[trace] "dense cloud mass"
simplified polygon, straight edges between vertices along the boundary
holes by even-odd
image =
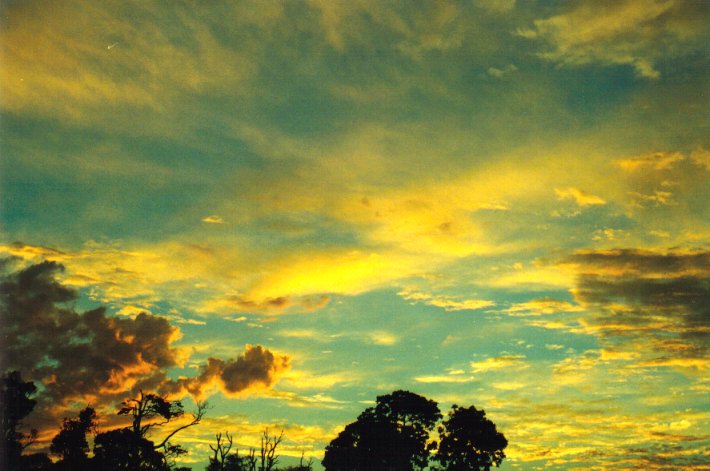
[[[202,366],[200,375],[192,378],[183,378],[163,385],[164,390],[173,394],[182,390],[186,391],[195,397],[202,398],[211,387],[215,386],[228,395],[234,395],[253,388],[262,388],[269,387],[275,380],[278,375],[290,367],[290,359],[286,356],[277,356],[261,346],[255,346],[247,345],[245,353],[236,358],[225,361],[217,358],[209,357],[206,364]]]
[[[21,370],[29,379],[42,381],[47,387],[46,394],[56,403],[96,394],[124,393],[127,386],[134,386],[138,381],[149,382],[164,369],[176,365],[178,352],[169,345],[179,334],[178,329],[169,325],[166,319],[141,313],[133,319],[123,319],[107,316],[103,307],[82,313],[77,312],[71,304],[77,300],[77,293],[61,285],[53,277],[64,268],[55,262],[42,262],[6,276],[1,285],[3,325],[7,367]]]
[[[705,363],[708,335],[710,331],[710,251],[664,253],[638,250],[615,250],[579,253],[572,258],[573,263],[579,264],[580,274],[577,287],[574,293],[578,301],[593,308],[599,314],[588,322],[587,328],[600,333],[608,339],[631,339],[640,337],[651,342],[649,346],[667,356],[664,363],[702,367]],[[663,358],[656,358],[657,363]]]
[[[180,331],[162,317],[141,313],[134,318],[119,318],[107,315],[103,307],[81,313],[76,310],[77,293],[56,281],[55,277],[64,267],[48,260],[11,273],[12,260],[4,260],[4,273],[0,286],[3,344],[5,352],[2,368],[20,370],[24,378],[44,384],[38,414],[41,420],[54,420],[76,401],[106,404],[122,399],[142,389],[202,396],[204,386],[217,378],[226,393],[240,392],[254,386],[267,387],[273,383],[278,373],[289,367],[289,357],[278,357],[261,346],[247,346],[246,352],[233,361],[210,358],[198,377],[172,381],[166,375],[166,369],[179,365],[186,357],[179,349],[172,347],[172,342],[180,336]]]

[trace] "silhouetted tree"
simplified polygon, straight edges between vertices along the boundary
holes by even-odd
[[[75,470],[90,469],[88,453],[90,448],[87,439],[87,433],[94,430],[96,426],[96,412],[92,407],[87,407],[79,413],[78,419],[71,419],[65,418],[60,431],[53,439],[50,446],[50,451],[54,454],[58,455],[62,458],[57,464],[57,469],[68,470],[74,471]]]
[[[226,471],[257,471],[257,464],[258,460],[256,456],[256,448],[250,448],[249,453],[244,457],[239,456],[238,449],[236,452],[231,454],[226,457],[223,470]]]
[[[147,438],[148,433],[151,428],[161,426],[184,416],[184,409],[180,400],[170,401],[156,394],[149,393],[145,394],[141,390],[138,397],[125,400],[122,407],[119,411],[118,415],[131,415],[133,419],[131,430],[135,435],[141,438]],[[192,416],[192,420],[173,429],[159,442],[153,445],[155,449],[163,449],[167,458],[178,456],[186,452],[178,445],[171,445],[169,440],[179,432],[187,428],[199,424],[207,410],[208,406],[206,402],[200,402]]]
[[[400,390],[384,396],[378,396],[376,406],[365,410],[356,421],[350,424],[327,446],[322,463],[327,470],[340,471],[373,470],[406,470],[421,469],[427,466],[431,450],[435,447],[435,442],[428,443],[430,432],[442,416],[436,402],[410,392]]]
[[[2,414],[2,425],[3,441],[0,452],[0,465],[4,465],[4,469],[19,469],[22,451],[36,440],[37,431],[33,429],[29,434],[19,431],[18,428],[22,426],[22,421],[35,407],[36,401],[29,396],[35,394],[37,389],[32,381],[24,382],[19,371],[7,372],[3,377],[0,392],[0,410]]]
[[[210,459],[207,471],[225,471],[225,463],[233,444],[233,438],[226,431],[226,441],[221,440],[223,439],[222,433],[218,433],[216,436],[216,446],[208,445],[214,454]]]
[[[20,461],[20,471],[54,471],[56,468],[46,453],[33,453],[35,454],[22,455]]]
[[[438,428],[440,442],[437,450],[437,443],[429,440],[432,431],[442,417],[436,402],[407,391],[396,391],[389,395],[378,396],[376,406],[365,410],[356,421],[350,424],[327,446],[322,464],[329,471],[408,471],[429,467],[432,450],[436,452],[432,458],[441,465],[440,469],[450,471],[490,470],[491,466],[499,466],[505,456],[503,451],[508,443],[502,433],[498,432],[494,423],[487,419],[483,410],[478,410],[473,406],[464,408],[454,405],[448,415]]]
[[[153,442],[142,437],[129,428],[123,428],[98,434],[95,439],[94,452],[95,469],[110,471],[165,471],[169,469],[164,459],[164,455],[155,449]]]
[[[164,425],[175,419],[181,418],[184,414],[183,406],[180,400],[169,401],[159,395],[150,393],[145,394],[141,390],[139,396],[123,401],[123,407],[119,410],[118,415],[129,415],[133,417],[132,432],[141,437],[146,437],[151,428]],[[161,448],[166,445],[173,436],[182,430],[198,424],[206,412],[208,407],[206,402],[197,403],[197,409],[191,421],[176,428],[169,432],[162,441],[157,444],[154,448]]]
[[[258,471],[272,471],[279,460],[279,456],[276,455],[276,451],[283,438],[284,431],[282,429],[278,436],[269,434],[268,428],[264,430],[261,438],[260,457],[260,465]]]
[[[183,404],[179,401],[170,401],[156,394],[145,394],[141,391],[138,397],[125,400],[117,414],[122,415],[130,415],[133,419],[130,427],[98,434],[95,439],[94,452],[94,460],[96,468],[108,471],[130,470],[143,471],[164,471],[175,467],[175,458],[187,452],[181,446],[172,444],[168,441],[179,432],[200,422],[207,409],[207,403],[198,403],[190,421],[174,428],[157,444],[146,437],[153,428],[165,425],[184,416]]]
[[[280,457],[275,453],[282,442],[284,434],[282,429],[278,436],[270,434],[267,427],[262,434],[260,448],[257,456],[257,449],[251,448],[246,456],[240,458],[238,448],[232,452],[233,440],[228,432],[224,441],[221,433],[216,435],[216,446],[210,445],[213,455],[209,458],[210,462],[205,471],[312,471],[312,459],[305,463],[302,455],[298,466],[291,466],[284,468],[276,468]]]
[[[312,468],[313,462],[313,458],[310,457],[308,461],[304,461],[305,457],[304,453],[301,454],[300,460],[298,465],[294,466],[290,466],[283,468],[279,468],[278,471],[312,471],[313,467]]]
[[[438,451],[434,457],[446,470],[455,471],[483,470],[488,471],[494,464],[497,468],[505,457],[504,450],[508,442],[502,433],[498,432],[495,424],[486,417],[485,411],[476,409],[473,405],[464,409],[454,404],[447,417],[439,428],[440,441]]]

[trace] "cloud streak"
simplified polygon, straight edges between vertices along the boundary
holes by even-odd
[[[655,60],[663,54],[678,54],[683,44],[695,44],[707,37],[707,31],[700,26],[709,13],[704,5],[691,2],[647,0],[640,1],[626,0],[595,5],[581,3],[569,12],[543,19],[535,20],[533,29],[518,29],[518,34],[524,37],[544,42],[549,48],[539,56],[566,66],[578,66],[596,63],[604,65],[631,65],[639,78],[657,79],[662,75],[654,66]]]
[[[710,366],[707,353],[707,340],[710,332],[710,254],[705,251],[674,251],[664,252],[627,249],[604,251],[586,251],[573,256],[569,261],[577,265],[580,274],[573,293],[578,302],[594,313],[592,317],[583,320],[585,331],[592,332],[613,343],[629,343],[632,348],[644,352],[646,365],[687,367],[705,370]]]

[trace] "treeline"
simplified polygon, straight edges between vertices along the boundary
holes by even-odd
[[[24,454],[24,451],[37,441],[38,432],[32,429],[29,433],[21,431],[23,419],[31,413],[37,402],[31,397],[38,391],[34,383],[23,381],[19,372],[13,371],[3,376],[0,394],[3,440],[0,461],[0,469],[14,471],[188,471],[192,468],[177,466],[178,458],[188,452],[182,446],[171,441],[180,431],[199,424],[208,408],[207,403],[198,403],[197,408],[186,421],[182,401],[170,401],[156,394],[144,393],[123,402],[117,413],[131,418],[130,426],[97,433],[97,412],[89,406],[79,412],[77,418],[63,420],[60,430],[50,443],[49,450],[54,462],[47,453]],[[209,446],[214,453],[210,458],[206,471],[312,471],[312,461],[304,462],[303,458],[298,466],[278,468],[279,457],[276,450],[283,440],[283,432],[276,436],[265,430],[262,436],[260,450],[251,448],[246,455],[240,456],[237,449],[232,449],[232,438],[229,433],[216,435],[216,446]],[[89,438],[93,434],[93,449],[89,444]],[[149,439],[148,435],[162,437],[156,440]]]
[[[97,433],[97,412],[91,407],[84,408],[75,419],[65,418],[58,433],[51,442],[49,450],[55,461],[46,453],[23,454],[38,438],[35,429],[28,433],[21,432],[22,420],[31,413],[36,403],[32,396],[37,391],[33,382],[24,382],[17,371],[4,375],[2,383],[3,468],[12,471],[186,471],[191,468],[177,466],[178,459],[188,451],[171,441],[180,431],[199,424],[207,409],[207,403],[198,403],[196,410],[187,419],[181,401],[170,401],[156,394],[144,393],[123,402],[117,413],[131,418],[130,426]],[[322,465],[329,471],[409,471],[426,469],[454,471],[487,470],[499,466],[505,457],[506,439],[481,409],[453,405],[445,418],[435,401],[407,391],[400,390],[377,398],[376,405],[365,410],[327,445]],[[283,440],[283,430],[277,435],[264,430],[260,448],[251,448],[241,456],[229,432],[217,434],[206,471],[312,471],[312,460],[305,462],[303,456],[298,466],[278,468],[279,458],[277,451]],[[93,448],[88,444],[93,434]]]
[[[378,396],[375,407],[367,408],[353,423],[349,424],[326,448],[322,463],[327,470],[337,471],[396,470],[408,471],[425,469],[455,471],[490,470],[492,466],[498,467],[505,457],[504,450],[508,443],[503,434],[497,431],[495,424],[487,418],[485,412],[474,407],[461,407],[454,405],[444,420],[437,403],[422,396],[406,391],[399,390],[387,395]],[[432,438],[438,435],[438,441]]]

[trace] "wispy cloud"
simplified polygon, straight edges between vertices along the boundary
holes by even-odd
[[[606,204],[606,201],[597,196],[589,194],[583,191],[573,187],[569,187],[564,189],[555,189],[555,193],[560,200],[572,199],[578,206],[583,207],[593,205],[602,205]]]
[[[472,371],[476,373],[482,373],[500,370],[520,370],[528,368],[530,366],[525,362],[526,358],[524,355],[500,355],[502,356],[489,357],[484,360],[471,362]]]
[[[369,341],[376,345],[387,346],[393,346],[399,342],[399,338],[395,335],[389,332],[383,331],[376,331],[368,334],[367,337]]]
[[[423,376],[418,376],[413,379],[417,382],[427,384],[434,383],[432,384],[445,383],[456,383],[454,384],[469,383],[475,381],[475,378],[470,376],[456,375],[425,375]]]
[[[212,216],[203,217],[202,222],[210,224],[224,224],[224,220],[221,216],[215,215],[210,215]]]
[[[406,300],[414,302],[421,302],[425,304],[441,308],[447,311],[479,310],[496,305],[493,301],[477,299],[455,299],[448,296],[427,294],[414,291],[410,289],[405,289],[398,294]]]
[[[681,49],[677,45],[699,43],[707,34],[700,25],[707,12],[695,4],[675,1],[657,1],[653,0],[633,1],[626,0],[593,7],[588,4],[582,4],[565,13],[534,21],[534,27],[529,29],[519,29],[518,34],[526,38],[543,41],[549,48],[540,54],[543,58],[568,66],[577,66],[596,63],[604,65],[632,65],[637,76],[648,79],[657,79],[662,75],[654,66],[654,61],[664,53],[677,54]]]

